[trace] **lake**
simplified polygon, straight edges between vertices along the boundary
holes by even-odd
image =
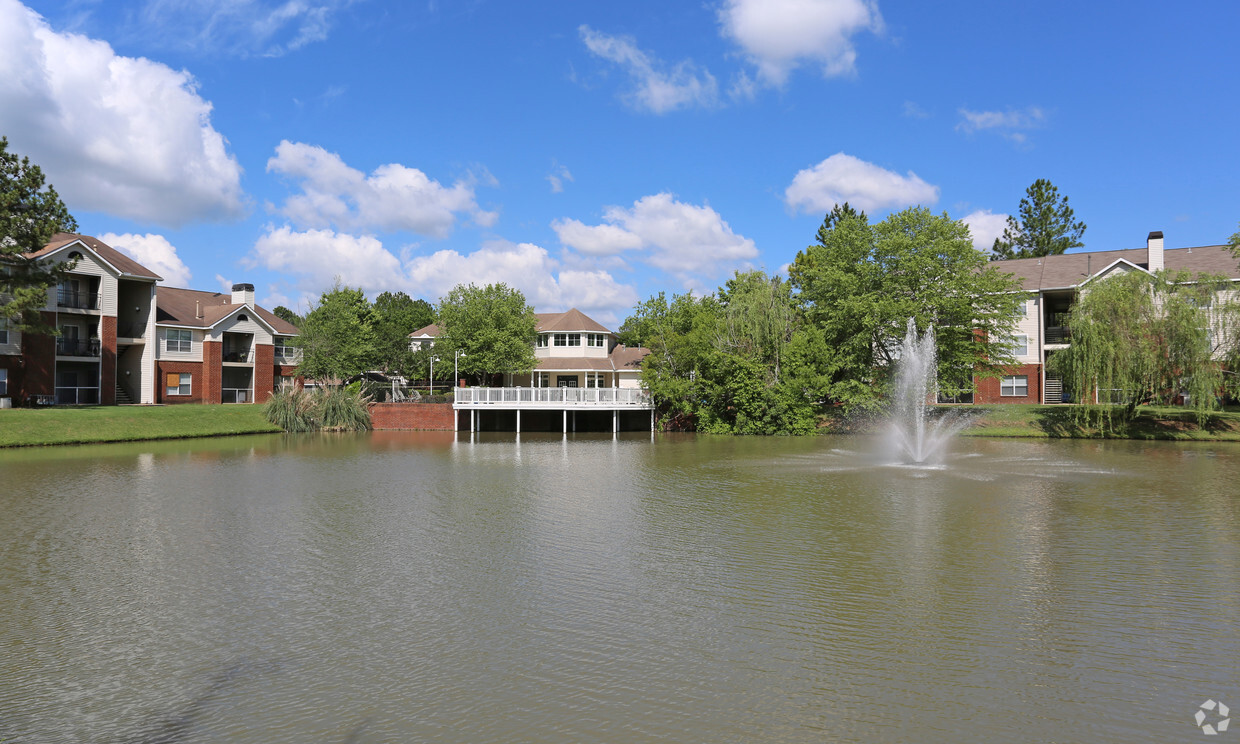
[[[870,438],[735,438],[682,435],[533,435],[376,432],[359,435],[299,435],[0,451],[0,742],[153,744],[217,742],[1110,742],[1202,740],[1195,715],[1206,700],[1222,701],[1240,714],[1240,445],[958,439],[941,467],[893,466]],[[1217,707],[1203,712],[1205,725],[1221,723]]]

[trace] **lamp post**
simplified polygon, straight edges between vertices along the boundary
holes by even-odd
[[[433,364],[437,359],[433,354],[430,358],[430,370],[429,391],[429,395],[433,396]]]
[[[467,356],[462,350],[458,349],[455,351],[454,366],[454,371],[453,386],[459,385],[459,358]]]

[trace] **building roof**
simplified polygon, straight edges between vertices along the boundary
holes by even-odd
[[[162,280],[160,276],[131,258],[94,237],[70,233],[56,233],[46,246],[37,251],[26,254],[27,258],[39,258],[54,252],[74,242],[81,242],[124,276],[155,280]]]
[[[172,324],[193,327],[210,328],[244,305],[233,304],[231,294],[177,288],[159,287],[156,292],[157,323]],[[257,304],[252,310],[279,335],[298,335],[298,329]]]
[[[440,332],[439,327],[435,324],[431,324],[410,333],[408,337],[426,337],[428,336],[434,338],[438,336]]]
[[[1121,259],[1142,268],[1148,268],[1148,248],[1135,249],[1075,253],[993,262],[1001,271],[1014,273],[1023,290],[1039,290],[1076,287]],[[1217,245],[1164,250],[1164,266],[1170,270],[1222,274],[1240,280],[1240,262],[1230,252],[1227,246]]]
[[[651,352],[648,348],[640,347],[630,348],[618,344],[607,357],[540,357],[537,367],[537,371],[640,371],[642,359]]]
[[[574,308],[562,313],[535,313],[538,322],[537,331],[542,332],[578,332],[611,333],[608,329],[587,316],[578,309]]]

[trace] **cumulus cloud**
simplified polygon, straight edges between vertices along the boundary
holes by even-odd
[[[329,286],[338,275],[348,286],[361,286],[370,291],[380,291],[402,289],[402,268],[398,259],[383,247],[379,240],[370,236],[356,236],[325,229],[317,230],[296,231],[286,225],[279,227],[270,226],[255,244],[247,263],[292,275],[297,275],[312,286],[321,288]]]
[[[677,201],[669,192],[639,198],[631,208],[612,206],[604,211],[605,224],[589,226],[572,219],[557,220],[552,226],[564,245],[591,256],[610,256],[626,251],[643,251],[639,259],[647,264],[673,273],[686,280],[692,274],[715,274],[722,268],[733,268],[757,257],[758,252],[752,240],[736,234],[717,212],[708,206],[698,206]]]
[[[869,212],[918,204],[931,204],[937,201],[940,188],[927,183],[911,171],[903,175],[840,152],[807,169],[799,171],[785,191],[785,200],[790,209],[811,212],[826,212],[835,205],[846,202],[858,209]]]
[[[756,68],[760,77],[770,85],[783,86],[790,72],[805,62],[817,64],[826,77],[855,73],[856,50],[851,39],[862,31],[882,32],[883,22],[876,3],[871,0],[727,0],[718,12],[722,35],[736,42]]]
[[[340,156],[317,146],[284,140],[276,147],[276,155],[268,160],[267,169],[301,182],[302,193],[290,196],[278,211],[300,227],[396,231],[405,230],[434,237],[446,237],[454,227],[458,214],[469,214],[477,225],[491,226],[498,215],[480,209],[475,199],[473,178],[457,180],[452,186],[444,186],[417,169],[394,163],[379,166],[369,176],[347,165]]]
[[[1031,106],[1021,110],[1011,109],[1004,111],[975,111],[963,108],[959,110],[962,119],[956,126],[956,130],[971,134],[978,131],[993,130],[1002,136],[1018,143],[1024,143],[1027,139],[1025,131],[1043,126],[1047,118],[1046,113],[1039,107]]]
[[[1007,223],[1008,215],[1004,214],[995,214],[988,210],[976,210],[960,219],[969,227],[975,249],[984,252],[988,252],[994,244],[995,239],[1002,235]]]
[[[420,256],[404,250],[400,259],[374,237],[343,234],[328,230],[296,231],[287,226],[270,226],[255,244],[246,262],[251,266],[262,266],[294,277],[303,298],[313,298],[338,277],[345,285],[363,288],[368,293],[399,290],[433,302],[461,283],[487,284],[501,282],[520,289],[539,311],[565,310],[571,307],[597,311],[608,317],[637,303],[637,293],[631,286],[622,284],[606,271],[565,269],[543,248],[531,243],[516,243],[500,240],[490,241],[470,253],[447,249]]]
[[[117,55],[107,43],[75,34],[57,33],[38,15],[15,0],[0,0],[0,131],[7,135],[13,148],[39,164],[72,210],[99,211],[122,217],[175,226],[194,221],[237,218],[244,212],[239,166],[222,135],[210,125],[211,104],[200,96],[193,76],[149,60]]]
[[[142,235],[129,233],[123,234],[105,233],[97,237],[104,243],[124,253],[161,276],[165,285],[176,287],[188,287],[192,274],[177,254],[176,248],[162,235],[148,233]]]
[[[708,70],[700,68],[690,61],[683,61],[667,69],[663,63],[639,49],[633,39],[607,35],[583,25],[579,29],[580,36],[590,52],[596,56],[619,65],[627,71],[634,85],[634,89],[622,97],[633,108],[659,114],[695,106],[710,108],[718,105],[718,83]]]

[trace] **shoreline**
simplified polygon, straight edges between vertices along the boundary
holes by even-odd
[[[0,449],[205,438],[278,433],[283,431],[265,420],[260,405],[227,406],[185,405],[177,406],[103,406],[75,408],[11,409],[0,412]],[[956,436],[989,438],[1076,439],[1194,442],[1240,442],[1240,411],[1231,410],[1215,413],[1205,428],[1199,427],[1190,411],[1167,407],[1142,407],[1133,421],[1106,433],[1080,426],[1074,419],[1075,406],[1013,405],[982,406],[935,406],[933,412],[966,411],[975,419]],[[820,434],[871,435],[882,425],[875,419],[849,420],[827,417]]]

